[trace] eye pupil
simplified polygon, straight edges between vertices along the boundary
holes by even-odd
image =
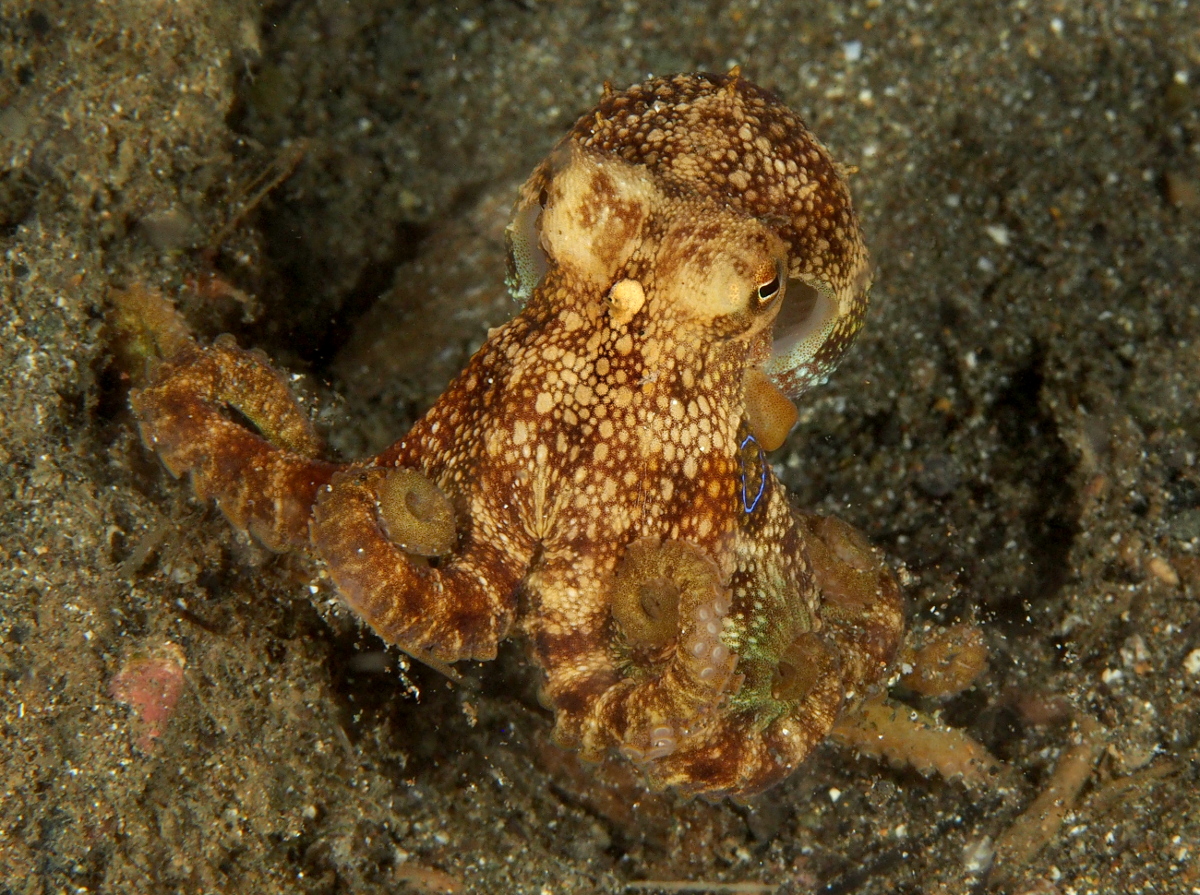
[[[768,282],[759,286],[757,291],[757,295],[760,302],[766,302],[772,299],[778,293],[780,286],[780,277],[777,275]]]

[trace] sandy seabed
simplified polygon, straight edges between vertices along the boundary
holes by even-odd
[[[1193,3],[820,3],[334,2],[0,0],[0,893],[623,892],[630,880],[699,881],[777,893],[1190,893],[1200,891],[1200,468],[1200,8]],[[796,108],[842,161],[859,167],[851,183],[878,268],[868,329],[829,385],[805,397],[799,427],[775,459],[800,503],[858,525],[902,571],[914,632],[972,618],[985,627],[992,663],[975,687],[938,708],[1016,769],[1019,789],[987,794],[824,747],[793,779],[744,805],[645,793],[617,766],[586,767],[549,743],[550,720],[517,644],[455,686],[426,668],[409,669],[352,621],[302,558],[272,556],[166,474],[137,440],[104,312],[111,291],[141,285],[171,295],[201,333],[230,332],[305,376],[335,448],[350,456],[377,449],[404,431],[512,306],[503,291],[503,228],[516,186],[608,80],[619,86],[667,72],[735,65]],[[1094,720],[1106,745],[1064,823],[1025,864],[990,869],[994,844],[1042,788],[1078,736],[1074,718]],[[174,702],[139,711],[135,682],[151,667]]]

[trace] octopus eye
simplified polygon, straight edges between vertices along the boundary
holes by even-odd
[[[760,305],[765,305],[774,299],[779,293],[781,285],[781,278],[776,274],[770,281],[759,286],[757,290],[757,297]]]
[[[756,290],[757,307],[761,309],[770,304],[780,293],[782,285],[782,276],[780,266],[776,264],[769,267],[760,274],[759,284]]]

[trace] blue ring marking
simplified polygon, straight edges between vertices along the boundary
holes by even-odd
[[[764,451],[751,433],[740,443],[739,450],[744,450],[752,441],[757,447],[760,471],[760,479],[758,491],[752,501],[748,499],[747,494],[745,460],[741,459],[742,470],[740,475],[741,481],[741,496],[745,513],[752,513],[757,506],[765,491],[767,479]]]

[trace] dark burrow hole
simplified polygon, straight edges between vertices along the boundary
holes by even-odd
[[[291,150],[300,153],[294,167],[272,188],[241,225],[258,231],[261,254],[249,274],[218,253],[217,269],[258,300],[263,308],[254,321],[233,331],[239,343],[264,350],[276,365],[305,370],[323,381],[329,381],[328,368],[352,334],[358,321],[392,285],[397,268],[415,258],[430,229],[425,223],[395,214],[380,219],[367,207],[348,213],[336,199],[347,156],[368,169],[388,164],[371,149],[351,152],[310,132],[305,116],[308,102],[301,89],[292,102],[275,107],[261,96],[263,77],[269,81],[287,54],[294,52],[285,29],[263,29],[262,55],[244,58],[236,96],[226,121],[244,152],[238,175],[248,179],[283,163]],[[328,235],[342,228],[341,219],[348,230],[372,228],[365,252],[348,257],[353,241],[342,247]],[[281,20],[291,13],[292,0],[271,0],[263,12],[264,20]],[[407,106],[388,107],[383,117],[394,121],[412,114]],[[347,270],[358,272],[351,283],[347,281]],[[237,276],[254,278],[252,282],[236,282]]]
[[[332,304],[309,299],[320,286],[334,278],[330,266],[337,259],[312,250],[304,235],[312,230],[305,223],[324,211],[318,202],[300,202],[287,206],[283,196],[265,205],[255,222],[264,238],[267,286],[259,296],[265,310],[238,340],[262,349],[272,357],[297,358],[306,364],[314,376],[328,382],[327,369],[352,334],[358,321],[391,286],[397,268],[416,257],[428,228],[415,222],[400,222],[388,237],[389,245],[382,255],[364,266],[356,282]]]
[[[337,702],[341,725],[352,743],[365,739],[378,743],[382,756],[393,758],[388,771],[395,779],[430,778],[476,762],[487,762],[511,740],[527,736],[504,718],[544,715],[536,700],[536,675],[528,668],[522,649],[512,641],[502,644],[497,660],[482,665],[463,661],[454,666],[463,679],[454,683],[434,669],[410,658],[404,676],[418,689],[416,696],[405,687],[400,668],[400,654],[363,628],[330,634],[330,683]],[[464,701],[480,710],[476,718],[469,718],[464,711]],[[519,704],[495,712],[495,704],[511,700]],[[473,754],[454,756],[455,750]]]
[[[401,765],[395,769],[409,775],[415,765],[436,765],[439,756],[444,754],[445,728],[464,723],[452,683],[437,671],[410,659],[407,670],[401,669],[401,654],[364,629],[331,634],[329,659],[331,684],[339,709],[341,725],[353,743],[365,738],[379,739],[393,748]],[[405,677],[416,687],[416,695],[405,687]]]
[[[1069,578],[1069,555],[1079,530],[1078,504],[1073,487],[1073,463],[1053,418],[1039,400],[1044,381],[1044,354],[1036,349],[1027,364],[1012,375],[1008,385],[999,395],[989,414],[996,426],[1000,447],[990,465],[993,481],[1009,480],[1016,486],[1011,490],[1029,498],[1015,509],[1020,513],[1011,517],[999,506],[993,489],[982,496],[997,520],[996,537],[981,549],[993,551],[993,556],[980,558],[994,569],[1006,568],[1008,554],[1024,555],[1028,562],[1009,572],[1001,591],[989,601],[998,621],[1021,627],[1028,625],[1028,606],[1045,602],[1059,592]],[[1015,540],[1018,550],[1014,551],[1007,546]]]

